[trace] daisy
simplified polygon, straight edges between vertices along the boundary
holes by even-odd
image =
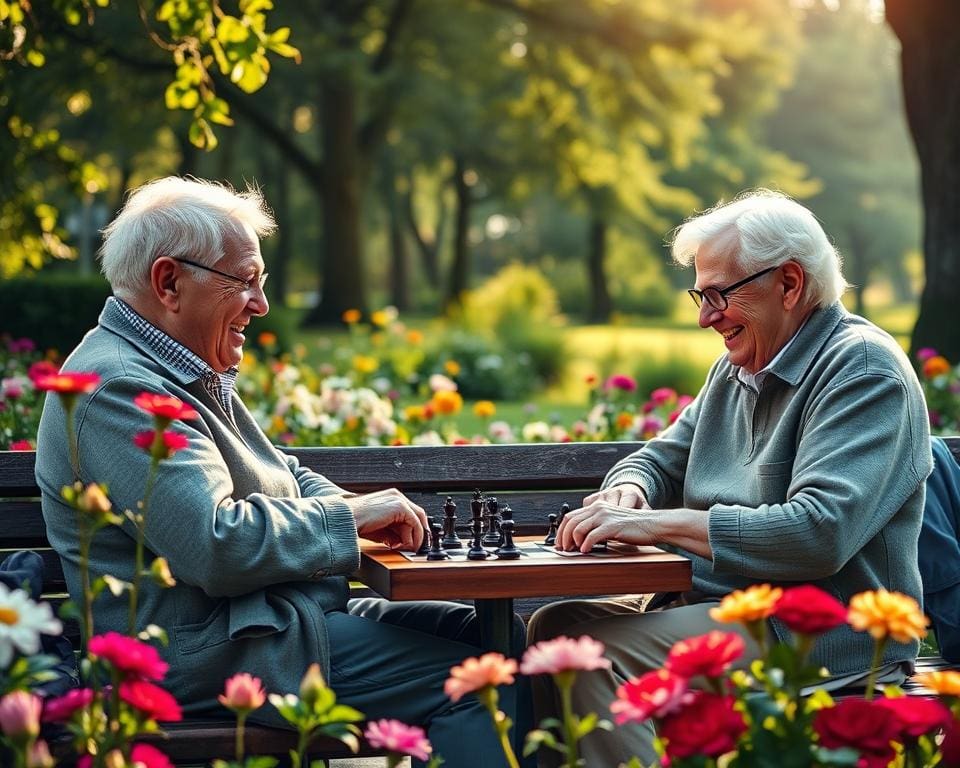
[[[35,603],[22,589],[10,590],[4,585],[0,583],[0,669],[6,669],[12,661],[15,649],[26,655],[35,654],[40,650],[40,634],[60,634],[62,630],[62,623],[54,617],[48,603]]]

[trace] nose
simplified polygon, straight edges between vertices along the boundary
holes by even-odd
[[[701,304],[698,319],[698,323],[701,328],[708,328],[718,321],[722,315],[722,311],[715,308],[708,302],[705,301]]]
[[[259,285],[251,298],[249,304],[251,311],[254,316],[265,316],[269,311],[269,303],[264,288]]]

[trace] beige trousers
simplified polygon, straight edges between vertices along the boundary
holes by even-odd
[[[736,666],[743,668],[760,655],[759,648],[740,624],[719,625],[709,617],[708,611],[716,602],[680,606],[648,613],[642,611],[646,596],[634,595],[613,599],[564,601],[544,606],[532,616],[528,626],[528,645],[562,635],[573,638],[588,635],[604,643],[607,657],[612,661],[612,669],[579,672],[573,691],[573,711],[580,716],[593,712],[612,721],[609,707],[616,697],[616,688],[630,678],[638,677],[649,671],[661,668],[673,644],[678,640],[720,629],[740,633],[746,641],[746,651]],[[614,726],[613,732],[597,731],[584,738],[580,745],[580,754],[586,768],[614,768],[636,755],[644,766],[659,764],[659,759],[653,747],[654,730],[651,723]],[[536,723],[546,717],[560,717],[559,697],[549,675],[536,675],[532,680]],[[561,764],[562,755],[543,747],[538,756],[538,766],[548,768]]]

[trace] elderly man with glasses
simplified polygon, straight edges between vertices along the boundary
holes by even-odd
[[[106,483],[115,510],[137,509],[148,473],[149,457],[133,443],[133,436],[153,422],[133,401],[142,391],[175,396],[198,414],[175,425],[188,439],[188,446],[163,463],[155,480],[144,530],[149,556],[165,556],[177,584],[168,590],[143,580],[136,621],[139,630],[152,623],[167,629],[171,642],[160,650],[171,668],[165,683],[189,714],[226,714],[217,702],[226,678],[240,670],[258,676],[270,692],[295,692],[307,667],[317,661],[341,702],[354,706],[371,719],[392,718],[425,726],[434,747],[451,765],[502,766],[506,764],[487,711],[474,696],[453,705],[442,689],[451,666],[479,653],[479,628],[472,608],[444,603],[390,603],[374,599],[349,601],[348,575],[359,566],[358,535],[408,550],[419,547],[426,522],[425,512],[394,488],[367,494],[351,494],[272,446],[233,389],[249,322],[269,311],[259,239],[274,229],[273,219],[256,189],[240,193],[214,183],[170,177],[137,188],[105,232],[100,257],[113,291],[96,326],[67,359],[64,370],[98,372],[101,382],[76,410],[80,481]],[[61,499],[60,488],[73,482],[72,460],[63,437],[65,415],[58,397],[47,397],[39,431],[36,471],[49,538],[60,556],[71,595],[80,602],[76,512]],[[130,522],[98,531],[90,551],[91,575],[129,579],[135,568],[135,529]],[[104,592],[94,604],[95,632],[127,631],[127,601]],[[250,717],[276,725],[285,725],[273,707],[263,707]]]
[[[702,390],[669,429],[611,468],[601,488],[565,517],[556,536],[559,549],[588,551],[599,541],[611,540],[676,549],[693,560],[694,589],[692,593],[557,603],[541,609],[529,622],[530,643],[559,635],[589,635],[604,642],[614,668],[580,676],[574,693],[577,712],[608,712],[618,684],[661,666],[674,641],[720,628],[708,617],[708,609],[728,593],[764,581],[787,587],[811,582],[845,603],[858,592],[882,587],[921,599],[917,552],[926,478],[933,468],[926,409],[919,382],[898,342],[877,327],[844,309],[839,300],[846,287],[838,254],[811,212],[783,195],[758,190],[689,220],[677,230],[672,246],[675,262],[696,267],[696,287],[688,291],[699,311],[699,325],[721,334],[726,351],[712,366]],[[827,686],[857,684],[871,667],[872,637],[843,627],[823,635],[814,648],[811,660],[837,676]],[[617,765],[636,753],[644,766],[655,762],[652,728],[632,725],[585,739],[582,752],[587,765]],[[890,642],[881,663],[881,679],[900,682],[912,669],[918,645]],[[535,679],[535,706],[540,717],[556,712],[556,690]],[[760,653],[755,641],[743,632],[748,651],[739,663],[744,667]],[[768,628],[774,638],[784,639],[786,627],[771,619]]]

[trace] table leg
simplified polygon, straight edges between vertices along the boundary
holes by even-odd
[[[481,643],[484,650],[501,652],[508,657],[518,658],[525,649],[513,647],[513,598],[481,598],[475,599],[475,609],[480,623]]]

